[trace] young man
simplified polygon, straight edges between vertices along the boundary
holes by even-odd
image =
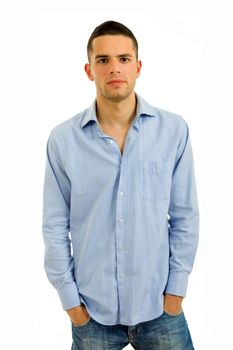
[[[96,84],[96,99],[91,107],[58,126],[51,132],[47,147],[47,162],[44,186],[43,231],[45,243],[45,267],[49,280],[57,290],[63,306],[72,321],[73,350],[118,350],[130,343],[136,350],[189,350],[194,349],[182,307],[182,300],[186,295],[188,276],[192,269],[198,242],[198,232],[199,220],[193,161],[188,126],[182,117],[151,106],[135,93],[134,88],[141,69],[141,62],[138,58],[138,44],[132,32],[119,22],[109,21],[97,27],[90,37],[87,49],[89,62],[84,66],[87,77]]]

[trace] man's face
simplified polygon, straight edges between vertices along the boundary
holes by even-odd
[[[94,39],[92,45],[92,50],[90,53],[90,63],[85,65],[85,70],[89,79],[95,82],[97,94],[97,98],[101,97],[109,100],[118,102],[128,97],[134,90],[136,80],[140,73],[141,65],[141,61],[137,60],[136,56],[136,52],[133,45],[133,41],[129,38],[121,35],[104,35],[106,36],[101,36]]]

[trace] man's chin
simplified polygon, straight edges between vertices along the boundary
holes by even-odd
[[[109,100],[113,102],[120,102],[128,98],[131,93],[132,92],[122,93],[118,93],[120,92],[113,94],[106,94],[104,97]]]

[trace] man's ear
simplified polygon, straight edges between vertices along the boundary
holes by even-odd
[[[137,63],[137,77],[139,77],[142,66],[142,64],[141,60],[138,60]]]
[[[84,67],[86,73],[88,77],[91,81],[94,81],[94,78],[92,74],[90,64],[86,63]]]

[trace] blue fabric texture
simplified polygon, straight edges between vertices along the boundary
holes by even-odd
[[[104,325],[113,325],[120,324],[132,326],[158,317],[162,314],[164,292],[184,297],[187,291],[188,277],[192,269],[198,244],[199,216],[192,151],[188,126],[181,116],[150,105],[137,94],[137,112],[127,134],[123,154],[114,139],[102,131],[96,116],[96,101],[86,110],[57,126],[51,132],[48,139],[43,201],[43,233],[45,245],[45,270],[52,285],[56,288],[64,310],[69,309],[83,303],[93,319]]]

